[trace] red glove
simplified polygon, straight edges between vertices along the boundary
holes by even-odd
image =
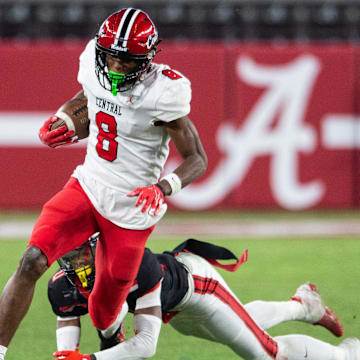
[[[164,195],[161,189],[158,185],[152,185],[144,187],[139,187],[126,195],[130,197],[139,196],[136,203],[136,207],[140,205],[145,201],[145,203],[142,208],[142,212],[145,212],[150,206],[149,215],[152,209],[154,215],[157,215],[164,201]]]
[[[72,360],[91,360],[95,359],[95,355],[81,354],[77,351],[74,351],[64,350],[62,351],[58,351],[53,353],[53,357],[57,359]]]
[[[74,135],[74,131],[72,130],[69,131],[66,125],[64,125],[56,129],[51,130],[51,125],[59,119],[58,117],[54,115],[49,118],[43,125],[39,131],[39,137],[42,143],[53,148],[63,145],[67,145],[72,144],[78,142],[77,138],[72,136]]]

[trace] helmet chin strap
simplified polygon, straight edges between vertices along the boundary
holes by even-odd
[[[120,84],[124,82],[126,77],[126,75],[121,73],[114,72],[110,70],[108,71],[109,75],[109,79],[111,80],[111,91],[114,96],[116,96],[118,92],[118,84]]]

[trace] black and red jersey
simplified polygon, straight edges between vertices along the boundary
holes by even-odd
[[[168,311],[177,305],[187,292],[188,288],[187,272],[181,263],[176,260],[173,255],[168,253],[160,254],[153,254],[150,249],[146,248],[142,260],[136,279],[127,298],[130,312],[134,312],[138,298],[150,292],[162,281],[161,300],[163,311]],[[50,280],[48,286],[48,296],[54,313],[60,317],[79,316],[87,313],[87,300],[90,294],[83,289],[79,283],[76,287],[72,285],[65,275],[63,271],[59,269]]]
[[[164,321],[169,318],[167,312],[175,307],[184,297],[189,287],[187,271],[181,263],[176,260],[175,255],[177,252],[184,251],[190,252],[203,257],[211,264],[222,268],[229,271],[235,271],[243,262],[247,261],[247,249],[239,259],[229,250],[223,247],[193,239],[188,239],[179,245],[171,252],[165,252],[161,254],[153,254],[150,249],[146,248],[142,260],[136,279],[131,289],[127,298],[127,302],[129,306],[129,311],[134,312],[137,299],[157,288],[158,284],[162,279],[161,298],[161,303]],[[78,282],[77,286],[73,286],[61,269],[49,280],[48,293],[49,299],[55,314],[63,317],[70,316],[79,316],[87,313],[87,300],[90,294]],[[221,264],[216,260],[237,260],[232,264]]]

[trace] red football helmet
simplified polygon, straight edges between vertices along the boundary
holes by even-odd
[[[149,68],[152,60],[156,54],[156,49],[159,42],[156,27],[148,15],[143,10],[132,8],[124,8],[110,15],[102,24],[96,36],[96,74],[102,87],[111,91],[115,95],[119,92],[128,90],[133,87],[137,80],[141,80],[141,75],[145,73]],[[127,60],[133,60],[137,62],[136,70],[128,74],[119,74],[109,73],[106,62],[106,54]]]

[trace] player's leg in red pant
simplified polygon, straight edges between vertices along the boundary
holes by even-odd
[[[95,269],[96,267],[96,277],[94,287],[89,299],[89,313],[95,327],[99,329],[106,329],[114,322],[120,310],[137,275],[143,254],[146,241],[150,235],[154,227],[144,230],[131,230],[118,227],[98,214],[97,219],[101,234],[97,244]]]
[[[33,296],[36,281],[56,259],[83,243],[92,233],[96,232],[96,224],[89,201],[76,180],[72,178],[63,189],[45,204],[38,220],[35,225],[29,244],[20,261],[18,268],[5,287],[0,298],[0,345],[8,346],[20,323],[27,312]]]

